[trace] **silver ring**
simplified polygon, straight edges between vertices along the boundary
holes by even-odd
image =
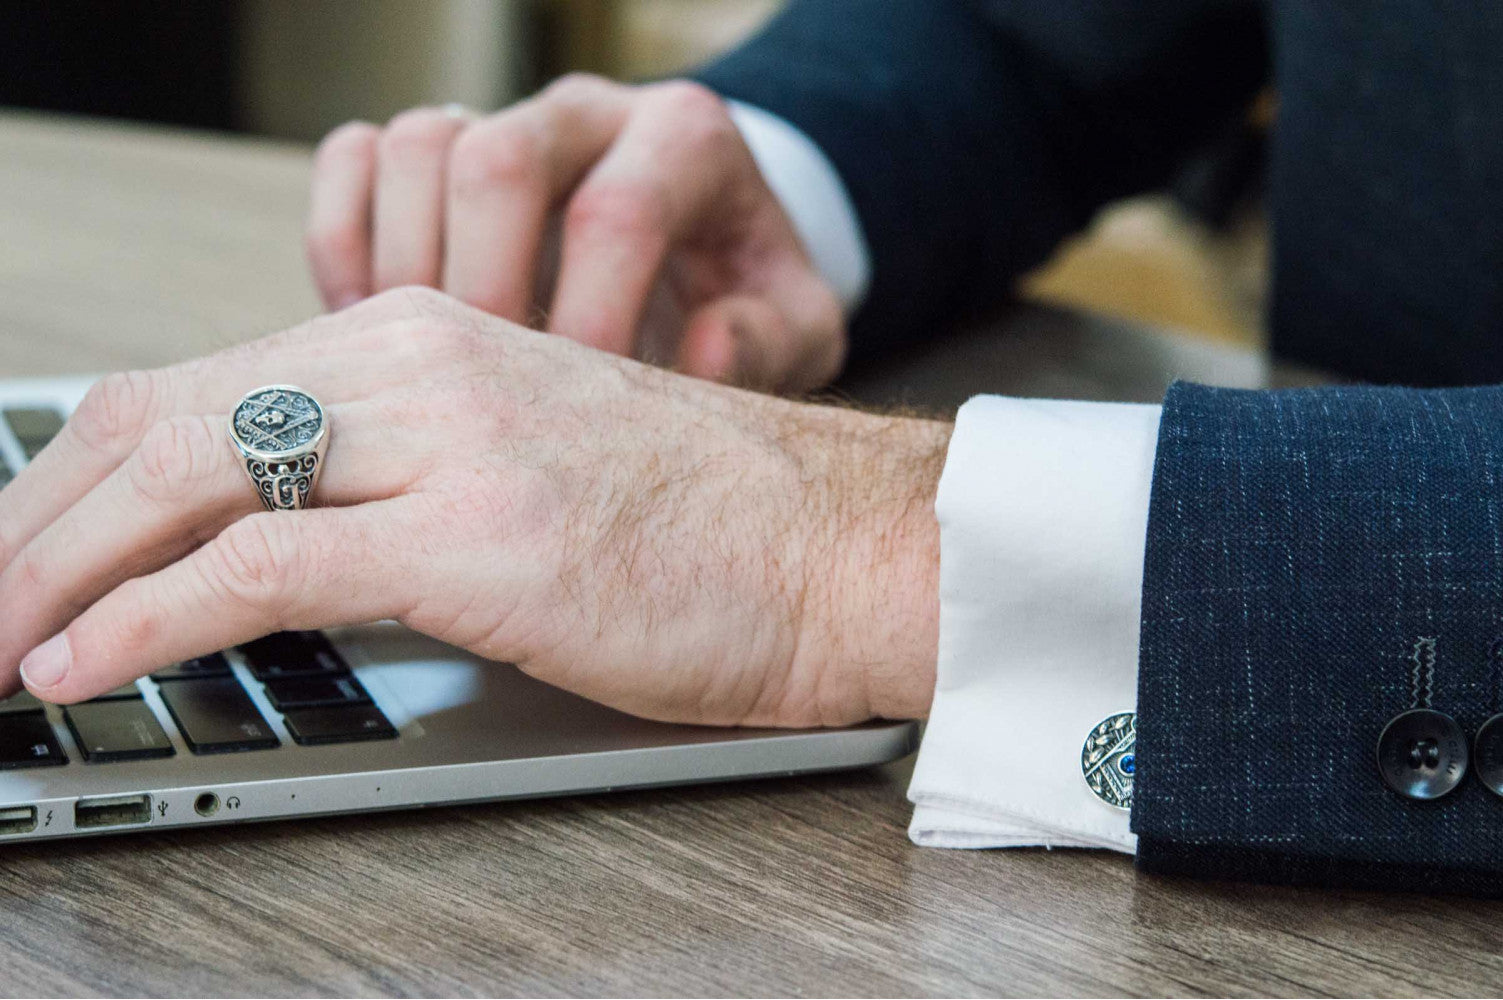
[[[290,385],[271,385],[252,390],[244,396],[234,410],[229,422],[230,438],[263,504],[268,511],[301,510],[308,505],[322,467],[329,439],[328,424],[323,408],[311,394]]]

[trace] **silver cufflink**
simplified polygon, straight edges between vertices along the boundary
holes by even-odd
[[[1136,717],[1134,712],[1123,712],[1109,716],[1094,727],[1086,738],[1082,751],[1081,767],[1084,779],[1095,795],[1111,806],[1123,809],[1132,809],[1135,763]]]

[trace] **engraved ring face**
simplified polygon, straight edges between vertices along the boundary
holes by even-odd
[[[1081,767],[1084,778],[1094,794],[1110,805],[1122,809],[1130,809],[1132,805],[1135,768],[1135,743],[1136,739],[1135,712],[1124,712],[1112,715],[1098,723],[1088,735],[1083,746]]]
[[[289,386],[271,386],[252,391],[241,400],[232,417],[231,431],[242,450],[271,459],[291,457],[309,451],[324,434],[325,419],[322,407],[310,394]]]
[[[230,436],[263,503],[268,510],[299,510],[306,506],[318,476],[327,444],[328,428],[324,411],[314,396],[292,386],[278,385],[259,388],[244,396],[232,414],[229,427]]]

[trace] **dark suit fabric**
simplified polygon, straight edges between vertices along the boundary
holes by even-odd
[[[1161,186],[1190,155],[1237,117],[1271,76],[1280,96],[1270,181],[1274,272],[1271,324],[1276,353],[1365,380],[1425,385],[1503,382],[1503,108],[1503,5],[1387,0],[1381,3],[1209,0],[796,0],[757,37],[697,74],[721,93],[774,111],[807,132],[830,157],[853,198],[874,258],[874,289],[852,324],[854,365],[943,332],[956,318],[1005,299],[1017,274],[1037,263],[1111,198]]]
[[[1422,390],[1369,387],[1259,392],[1176,384],[1166,396],[1154,475],[1144,571],[1134,829],[1139,836],[1139,865],[1152,870],[1272,880],[1479,892],[1503,889],[1503,801],[1470,775],[1443,799],[1407,800],[1381,782],[1375,749],[1387,721],[1415,705],[1415,643],[1433,639],[1433,678],[1424,686],[1429,707],[1451,715],[1469,736],[1503,706],[1503,660],[1495,646],[1503,626],[1503,389]]]

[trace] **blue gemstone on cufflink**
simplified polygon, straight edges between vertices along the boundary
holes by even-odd
[[[1122,773],[1129,775],[1134,774],[1135,768],[1135,757],[1131,754],[1127,754],[1120,758],[1118,762],[1118,766]]]

